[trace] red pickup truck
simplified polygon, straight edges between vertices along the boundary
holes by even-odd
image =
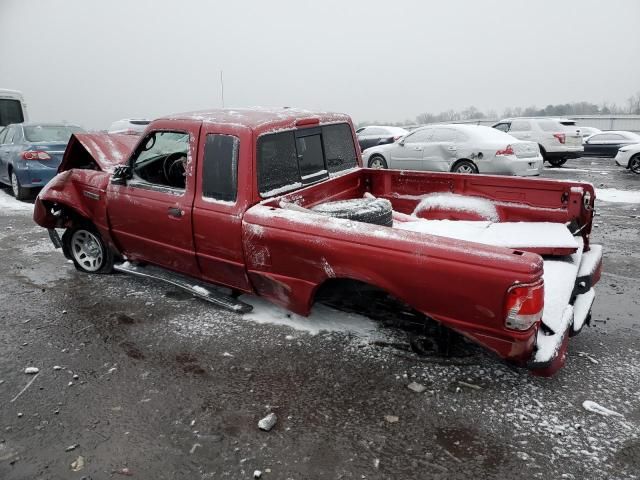
[[[116,270],[157,277],[191,290],[196,295],[240,312],[250,308],[232,295],[226,296],[210,284],[228,286],[232,291],[260,295],[299,314],[307,315],[319,294],[332,286],[348,293],[360,285],[380,291],[496,353],[501,358],[541,375],[551,375],[564,364],[568,338],[589,322],[595,284],[600,278],[602,248],[589,242],[595,197],[591,184],[492,176],[363,169],[351,118],[345,115],[282,108],[205,111],[171,116],[153,121],[141,138],[109,134],[74,134],[55,178],[39,193],[33,216],[80,271],[103,274]],[[61,240],[54,229],[66,228]]]

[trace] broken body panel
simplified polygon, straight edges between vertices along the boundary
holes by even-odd
[[[442,193],[485,199],[493,204],[502,222],[550,222],[568,225],[580,240],[580,251],[588,252],[595,193],[590,184],[549,180],[353,168],[312,185],[264,200],[258,192],[256,144],[261,135],[339,123],[348,123],[356,146],[351,122],[348,116],[283,109],[202,112],[155,120],[146,132],[179,130],[189,134],[184,191],[145,187],[134,181],[122,185],[111,181],[113,166],[125,164],[137,147],[130,140],[144,142],[145,137],[120,139],[121,135],[76,135],[70,143],[57,176],[39,194],[34,213],[35,222],[47,228],[66,227],[83,220],[94,224],[106,243],[128,260],[154,264],[178,273],[264,297],[299,314],[308,315],[319,288],[332,279],[350,279],[380,288],[413,308],[482,345],[512,363],[534,367],[547,376],[562,366],[572,322],[560,333],[538,321],[522,332],[505,326],[507,294],[516,285],[541,285],[543,274],[543,255],[571,255],[575,250],[506,248],[281,208],[283,201],[308,209],[320,203],[371,195],[389,200],[400,218],[411,215],[424,195]],[[236,201],[213,201],[202,196],[203,156],[207,134],[231,135],[239,140]],[[559,335],[546,358],[536,358],[539,335]],[[470,220],[468,212],[433,210],[431,218]],[[589,274],[590,287],[599,277],[601,254]]]

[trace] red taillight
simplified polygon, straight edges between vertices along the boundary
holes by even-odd
[[[566,138],[566,134],[562,133],[554,133],[553,135],[561,144],[565,144]]]
[[[504,150],[499,150],[496,152],[496,156],[502,156],[513,155],[515,154],[513,149],[511,145],[507,145]]]
[[[505,326],[510,329],[522,331],[527,330],[539,321],[542,317],[544,305],[544,283],[541,281],[534,284],[517,284],[508,289],[505,307]]]
[[[22,158],[25,160],[50,160],[50,158],[49,154],[43,151],[26,151],[22,153]]]

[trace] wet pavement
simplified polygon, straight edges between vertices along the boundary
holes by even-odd
[[[312,334],[286,326],[263,323],[222,310],[160,283],[121,275],[87,275],[79,273],[50,244],[45,231],[33,225],[27,208],[0,211],[0,403],[0,479],[100,479],[107,478],[180,479],[253,478],[255,469],[266,479],[552,478],[638,478],[640,474],[640,305],[639,232],[640,203],[598,202],[593,241],[605,246],[605,272],[598,286],[592,325],[571,341],[567,365],[551,380],[533,377],[473,348],[463,357],[445,359],[418,357],[405,350],[371,342],[371,338],[403,343],[403,333],[381,327],[367,334],[359,316],[357,329],[341,328]],[[548,178],[586,180],[608,194],[613,189],[640,192],[640,177],[615,166],[611,159],[580,159],[544,173]],[[591,400],[617,413],[611,417],[589,412],[582,404]],[[279,419],[270,432],[259,430],[258,421],[272,411]],[[406,388],[413,381],[427,387],[421,394]],[[26,367],[38,367],[38,376],[24,374]]]

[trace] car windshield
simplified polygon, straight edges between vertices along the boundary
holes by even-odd
[[[40,125],[34,126],[23,126],[25,139],[30,142],[68,142],[72,133],[82,132],[83,131],[80,127],[60,125],[61,126],[49,125],[44,126]]]

